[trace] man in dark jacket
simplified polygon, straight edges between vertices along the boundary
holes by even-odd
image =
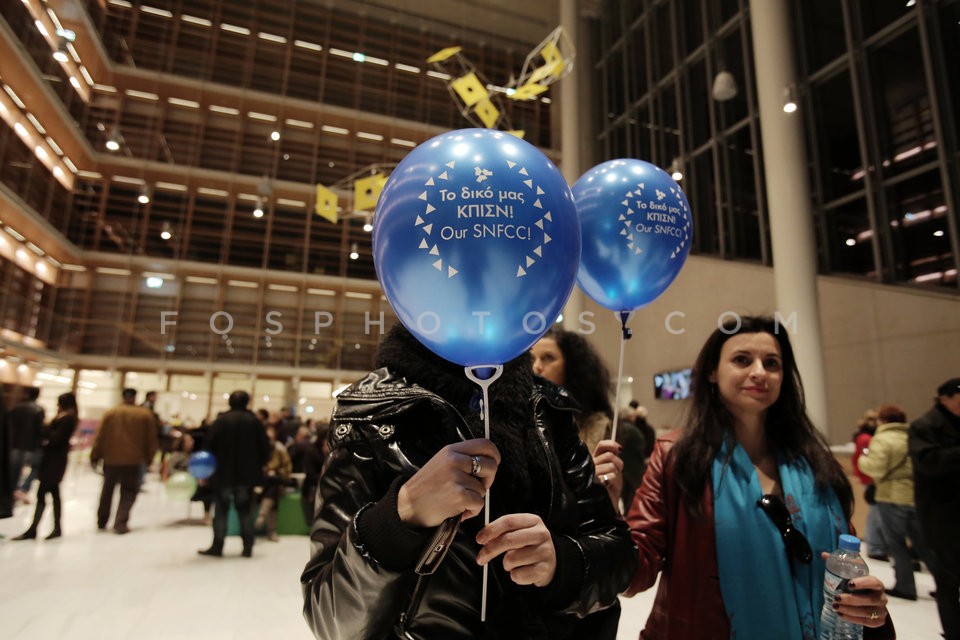
[[[263,468],[270,456],[271,446],[261,422],[247,407],[250,395],[244,391],[234,391],[228,398],[229,410],[219,415],[211,427],[203,448],[213,454],[216,460],[216,468],[208,482],[214,494],[213,543],[208,549],[198,551],[199,555],[221,557],[227,530],[228,515],[231,503],[235,506],[240,522],[243,545],[242,557],[251,557],[254,540],[253,487],[260,481]]]
[[[397,638],[615,638],[618,618],[617,594],[626,587],[638,559],[624,522],[618,518],[603,486],[595,482],[591,455],[579,438],[567,392],[549,383],[535,383],[528,354],[504,365],[503,375],[490,386],[490,439],[484,438],[480,388],[465,377],[463,367],[439,359],[399,325],[384,340],[377,355],[380,368],[338,395],[331,426],[331,451],[318,486],[317,511],[312,531],[313,555],[301,575],[305,616],[318,639],[331,640]],[[485,564],[489,567],[486,621],[480,619]],[[486,490],[491,490],[489,525],[481,518]]]
[[[7,420],[11,441],[11,451],[10,455],[11,475],[17,497],[27,502],[31,483],[36,477],[42,453],[41,442],[45,412],[36,401],[39,396],[39,387],[27,387],[23,389],[24,397],[8,414]],[[31,471],[21,484],[20,477],[25,466],[29,466]]]
[[[936,599],[945,639],[960,640],[960,446],[960,378],[952,378],[938,387],[934,407],[912,423],[909,432],[909,450],[913,462],[916,510],[925,540],[935,556],[935,565],[930,568],[936,583]]]

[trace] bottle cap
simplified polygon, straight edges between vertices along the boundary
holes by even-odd
[[[860,550],[861,542],[859,538],[853,535],[845,534],[841,534],[839,537],[839,546],[841,550],[859,552]]]

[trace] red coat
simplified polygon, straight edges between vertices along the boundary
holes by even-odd
[[[864,431],[857,434],[854,439],[855,450],[851,458],[851,463],[853,471],[860,481],[865,485],[869,485],[873,482],[871,477],[861,472],[859,468],[859,458],[869,447],[872,436],[870,433]]]
[[[701,503],[703,517],[693,517],[682,504],[680,491],[673,476],[673,462],[668,453],[680,436],[680,431],[676,430],[658,439],[641,486],[626,518],[639,553],[638,568],[626,593],[630,596],[650,588],[660,573],[660,582],[651,613],[639,637],[643,640],[730,640],[730,627],[723,602],[718,575],[712,491],[708,485]],[[896,638],[889,615],[886,626],[878,629],[864,629],[864,639]]]
[[[626,518],[639,551],[639,565],[626,594],[632,595],[650,588],[662,572],[653,608],[640,638],[644,639],[697,640],[729,640],[730,630],[720,591],[715,539],[712,491],[708,487],[703,499],[703,517],[695,518],[682,506],[680,491],[673,478],[673,464],[664,467],[668,452],[679,437],[681,431],[675,430],[657,440],[641,486]]]

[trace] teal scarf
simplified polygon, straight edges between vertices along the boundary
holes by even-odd
[[[837,546],[839,533],[846,533],[848,529],[839,501],[833,491],[817,491],[810,466],[804,460],[786,464],[778,456],[778,470],[786,504],[792,516],[793,524],[807,539],[813,552],[812,564],[804,564],[789,557],[779,530],[757,504],[762,492],[754,466],[744,449],[737,443],[730,461],[726,463],[728,448],[725,443],[711,465],[719,580],[722,596],[731,627],[731,638],[746,640],[774,637],[786,640],[816,640],[823,601],[822,591],[825,562],[820,556],[821,551],[831,551]]]

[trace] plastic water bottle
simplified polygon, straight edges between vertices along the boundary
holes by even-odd
[[[850,592],[848,582],[852,579],[869,574],[869,568],[860,555],[860,539],[853,535],[841,534],[839,538],[839,547],[827,558],[823,589],[824,601],[821,615],[819,640],[863,640],[863,626],[845,621],[839,617],[832,605],[836,594]]]

